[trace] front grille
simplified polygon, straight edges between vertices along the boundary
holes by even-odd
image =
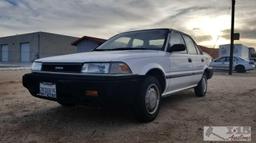
[[[79,73],[81,72],[82,64],[80,63],[43,63],[42,67],[42,71],[57,72],[75,73]]]

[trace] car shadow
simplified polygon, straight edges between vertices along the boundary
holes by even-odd
[[[162,97],[162,101],[161,105],[164,109],[165,106],[169,106],[171,104],[180,104],[178,103],[183,102],[187,100],[192,100],[196,98],[192,89],[188,89],[190,90],[187,90],[175,93],[176,94],[169,95],[163,98]]]
[[[55,128],[57,129],[63,127],[76,127],[82,126],[85,128],[89,128],[93,126],[95,128],[99,127],[101,128],[102,126],[106,128],[116,126],[120,127],[129,125],[129,126],[133,125],[135,126],[142,123],[137,122],[130,109],[131,108],[119,107],[114,107],[116,106],[106,108],[94,106],[94,107],[88,106],[63,107],[57,104],[52,107],[41,108],[37,110],[32,110],[28,113],[22,116],[11,119],[15,120],[21,124],[21,126],[26,126],[29,124],[31,127],[36,126],[41,126],[41,128]],[[181,92],[170,96],[163,99],[161,105],[161,114],[166,114],[163,112],[169,112],[164,108],[172,108],[172,106],[177,105],[181,102],[183,102],[186,100],[193,100],[194,96],[192,91],[187,91]]]
[[[175,123],[166,123],[170,120],[177,120],[174,118],[170,118],[171,115],[183,112],[187,112],[179,108],[175,108],[175,106],[182,106],[183,102],[187,102],[195,99],[194,94],[189,90],[175,94],[162,100],[161,111],[157,119],[149,123],[144,124],[137,121],[129,108],[118,108],[110,107],[106,108],[82,106],[68,107],[63,107],[56,103],[40,102],[34,109],[30,109],[25,112],[21,112],[26,109],[21,109],[20,113],[4,119],[3,125],[8,133],[14,135],[9,138],[21,138],[27,142],[30,140],[45,142],[58,142],[58,140],[62,141],[66,139],[72,140],[73,139],[82,139],[89,142],[93,142],[95,138],[101,138],[108,139],[108,137],[115,134],[119,135],[119,133],[126,134],[130,134],[130,135],[139,133],[143,135],[147,132],[151,133],[151,130],[158,130],[164,126],[168,125],[168,128],[175,126]]]

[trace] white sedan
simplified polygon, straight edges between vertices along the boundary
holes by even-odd
[[[201,97],[205,96],[207,92],[207,80],[211,78],[213,74],[212,69],[209,65],[209,58],[200,51],[192,38],[188,34],[171,29],[151,29],[149,30],[143,30],[121,33],[111,38],[92,52],[75,54],[39,59],[34,62],[32,66],[32,72],[23,76],[23,84],[30,92],[35,97],[56,101],[64,106],[69,106],[77,104],[86,104],[90,102],[97,102],[100,104],[126,104],[132,108],[139,121],[148,122],[155,119],[159,111],[161,98],[186,89],[194,88],[195,95]]]
[[[249,70],[251,70],[255,69],[255,67],[254,63],[240,57],[234,57],[233,62],[233,70],[237,71],[235,72],[243,73]],[[225,56],[227,57],[221,57],[216,59],[211,62],[210,66],[214,68],[212,69],[219,70],[228,70],[229,68],[229,56]]]

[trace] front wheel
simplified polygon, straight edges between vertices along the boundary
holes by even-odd
[[[205,74],[201,77],[203,78],[199,81],[198,85],[194,88],[195,95],[198,97],[202,97],[206,95],[207,91],[207,78]]]
[[[135,98],[135,102],[134,107],[135,116],[137,117],[138,121],[143,122],[149,122],[154,120],[158,114],[159,112],[161,96],[160,86],[159,82],[155,77],[149,76],[144,80],[143,86],[142,84],[139,95]]]

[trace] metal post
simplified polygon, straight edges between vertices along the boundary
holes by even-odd
[[[231,16],[232,14],[231,21],[231,34],[230,32],[231,36],[230,34],[231,39],[230,44],[230,52],[229,67],[229,75],[232,75],[233,69],[233,59],[234,43],[234,28],[235,12],[235,0],[232,0],[232,12]]]

